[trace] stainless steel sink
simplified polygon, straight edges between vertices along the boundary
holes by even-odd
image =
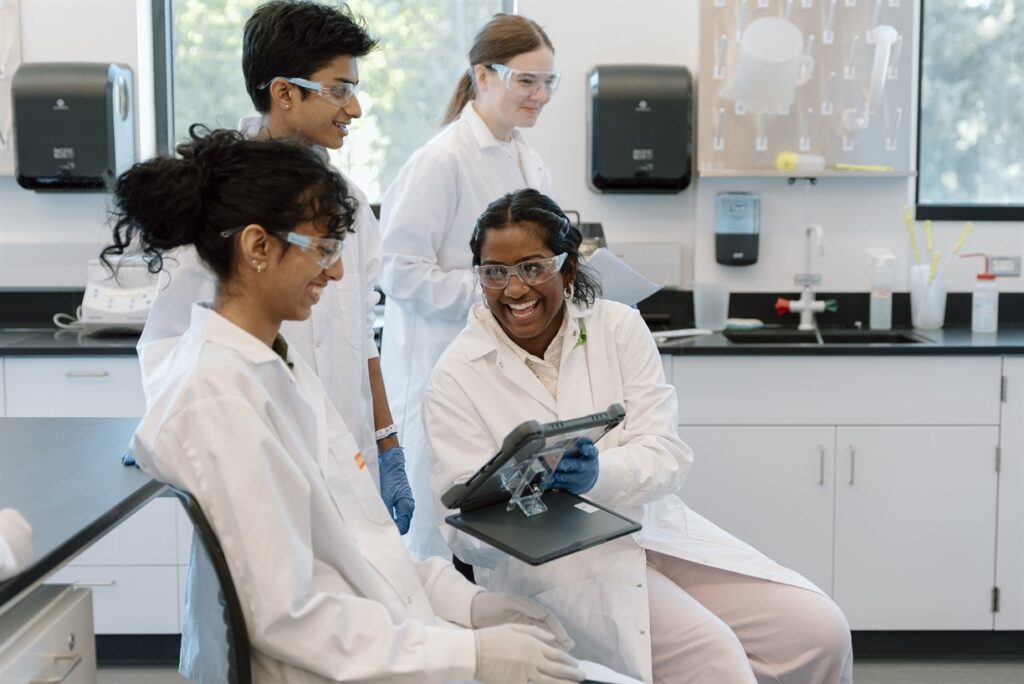
[[[820,329],[821,344],[918,344],[929,341],[911,332],[896,330],[884,331],[845,329]],[[766,329],[739,331],[727,331],[723,334],[732,344],[820,344],[814,331],[803,331],[787,329]]]

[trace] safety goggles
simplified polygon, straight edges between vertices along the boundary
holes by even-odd
[[[542,88],[550,95],[556,91],[559,85],[561,77],[558,72],[550,71],[522,71],[508,67],[502,64],[495,63],[486,65],[498,74],[501,81],[507,90],[522,95],[532,95]]]
[[[309,236],[293,231],[285,232],[272,232],[272,234],[288,243],[296,246],[305,253],[311,254],[319,265],[324,269],[328,269],[341,258],[345,241],[341,239]],[[225,230],[220,233],[222,238],[229,238],[245,228],[239,227],[233,229]]]
[[[280,80],[318,94],[338,107],[346,106],[360,92],[359,84],[345,82],[341,83],[327,84],[298,77],[276,77],[258,87],[262,89],[268,88],[274,81]]]
[[[522,283],[529,286],[538,285],[551,279],[555,274],[559,272],[567,257],[567,253],[562,253],[555,256],[522,262],[512,266],[489,264],[475,266],[474,270],[478,277],[482,286],[488,289],[505,289],[512,275],[516,275]]]

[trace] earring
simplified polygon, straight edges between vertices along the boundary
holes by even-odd
[[[291,107],[291,105],[289,104],[285,104],[284,107],[285,110],[289,110]]]
[[[254,258],[251,262],[257,272],[257,273],[261,273],[265,270],[266,266],[266,262],[261,262]]]
[[[574,296],[574,285],[570,282],[565,288],[563,293],[566,300],[572,300]]]

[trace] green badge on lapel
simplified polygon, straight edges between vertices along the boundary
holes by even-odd
[[[586,343],[587,336],[585,326],[581,319],[579,326],[580,328],[578,338],[574,348],[582,346]]]

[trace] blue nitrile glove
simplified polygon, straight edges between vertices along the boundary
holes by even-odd
[[[136,466],[137,464],[134,458],[134,456],[130,449],[122,454],[121,461],[124,466]]]
[[[381,495],[385,505],[399,530],[400,534],[404,535],[408,531],[415,506],[412,491],[406,475],[404,451],[401,446],[395,446],[378,455]]]
[[[549,487],[558,489],[579,495],[587,492],[593,487],[597,479],[599,470],[598,457],[598,449],[589,438],[581,438],[565,452],[550,480]]]

